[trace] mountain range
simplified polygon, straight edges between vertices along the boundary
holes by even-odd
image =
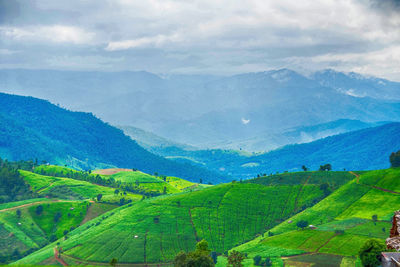
[[[46,101],[31,97],[18,96],[0,93],[0,157],[10,160],[43,160],[55,164],[67,165],[79,169],[87,170],[91,169],[117,166],[122,168],[139,169],[151,173],[184,177],[191,180],[205,179],[205,181],[220,182],[223,177],[218,174],[190,164],[174,162],[149,152],[140,146],[120,130],[105,123],[90,113],[74,112],[61,108]]]
[[[368,123],[383,121],[400,121],[399,89],[400,83],[353,73],[344,73],[328,70],[315,73],[307,77],[291,70],[282,69],[255,73],[247,73],[230,76],[196,75],[158,75],[146,72],[93,72],[34,70],[0,70],[0,87],[3,91],[42,98],[70,109],[92,112],[101,119],[114,125],[134,126],[157,134],[179,143],[184,143],[203,148],[212,148],[223,147],[240,149],[240,145],[249,150],[262,151],[273,149],[287,142],[283,140],[271,140],[273,136],[281,136],[290,129],[326,123],[341,119],[359,120]],[[266,143],[260,149],[251,145],[256,140],[262,140]]]

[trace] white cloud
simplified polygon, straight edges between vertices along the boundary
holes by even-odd
[[[60,43],[85,44],[88,44],[92,41],[95,34],[84,30],[80,28],[71,26],[59,25],[53,25],[47,26],[39,25],[41,26],[17,27],[0,27],[0,33],[6,38],[10,38],[17,41],[49,42]]]
[[[110,57],[124,56],[125,62],[114,62],[116,70],[129,67],[136,69],[144,68],[154,72],[219,73],[229,74],[250,71],[260,71],[273,68],[293,68],[297,70],[327,68],[350,71],[354,71],[387,77],[400,77],[398,57],[400,38],[400,16],[391,13],[390,16],[370,5],[371,1],[355,0],[305,0],[301,1],[285,0],[250,0],[244,1],[216,0],[151,0],[147,1],[131,0],[94,0],[78,1],[72,5],[64,1],[38,0],[22,2],[26,7],[21,9],[24,13],[17,17],[12,22],[0,24],[0,49],[23,50],[32,58],[31,64],[36,65],[39,60],[34,60],[34,55],[42,57],[48,53],[48,47],[53,46],[51,57],[65,56],[65,49],[69,49],[69,45],[86,45],[81,50],[67,51],[78,56],[92,56],[94,50],[97,56]],[[35,44],[35,51],[30,50],[30,44]]]
[[[241,120],[242,124],[246,125],[250,123],[250,119],[248,119],[242,118]]]
[[[122,50],[131,49],[129,48],[148,47],[159,47],[166,43],[171,43],[175,42],[180,41],[179,34],[175,34],[170,36],[162,35],[158,35],[150,37],[145,37],[129,40],[110,42],[105,49],[109,51]]]

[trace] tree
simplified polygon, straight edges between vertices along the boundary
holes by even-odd
[[[254,264],[255,266],[259,266],[261,262],[262,258],[260,255],[256,255],[253,259]]]
[[[364,266],[368,267],[372,267],[379,266],[381,262],[381,252],[385,251],[386,250],[386,246],[380,240],[374,239],[370,239],[365,242],[365,243],[361,248],[359,252],[359,256],[363,265]]]
[[[109,263],[111,266],[115,267],[117,263],[118,262],[116,258],[112,258]]]
[[[117,195],[119,194],[120,190],[119,189],[115,189],[114,194]]]
[[[102,197],[102,194],[101,193],[97,195],[97,201],[100,201]]]
[[[62,216],[61,212],[57,212],[54,216],[54,222],[56,222],[57,223]]]
[[[328,171],[332,170],[332,165],[330,164],[324,164],[326,165],[321,165],[319,171]]]
[[[392,168],[399,167],[400,167],[400,150],[396,152],[392,152],[389,158],[391,165]]]
[[[17,209],[16,212],[17,217],[20,218],[21,216],[21,210],[19,209]]]
[[[303,172],[304,171],[308,171],[308,168],[304,165],[302,165]]]
[[[211,253],[211,257],[215,265],[217,263],[218,257],[217,252],[213,251]]]
[[[262,262],[262,266],[267,266],[268,267],[272,266],[272,262],[270,258],[269,257],[265,257],[267,258],[263,261],[265,262]]]
[[[200,177],[199,182],[201,185],[203,182],[203,181]]]
[[[167,189],[165,185],[163,189],[163,194],[167,194]]]
[[[377,219],[378,221],[378,217],[375,213],[373,216],[372,214],[372,219],[375,225],[376,225]]]
[[[301,220],[297,222],[296,225],[298,227],[302,229],[303,229],[308,226],[308,222],[304,220]]]
[[[234,250],[229,254],[228,259],[228,265],[230,265],[234,267],[241,267],[243,266],[242,262],[245,258],[245,257],[241,252]]]
[[[210,252],[208,248],[208,244],[204,239],[196,244],[196,248],[195,251],[187,253],[183,252],[183,251],[177,254],[174,260],[174,266],[181,267],[190,267],[194,266],[209,267],[213,267],[214,263],[213,259],[209,256]]]
[[[38,205],[35,210],[35,211],[37,215],[41,215],[43,211],[43,206],[42,205]]]

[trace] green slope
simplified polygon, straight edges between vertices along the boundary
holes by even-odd
[[[370,238],[376,238],[382,241],[388,237],[393,213],[400,205],[400,193],[399,186],[400,168],[365,172],[359,177],[354,176],[353,180],[344,185],[322,201],[285,221],[270,230],[276,236],[268,237],[260,237],[233,249],[248,253],[249,258],[257,255],[277,257],[308,253],[316,256],[307,258],[310,263],[317,259],[321,253],[333,254],[343,257],[343,261],[351,261],[354,267],[355,258],[361,246]],[[317,229],[298,230],[296,224],[299,220],[305,220],[310,224],[315,225]],[[286,260],[287,264],[306,259],[294,257]],[[372,215],[378,215],[378,222],[372,222]]]
[[[283,219],[288,218],[295,212],[297,203],[303,203],[307,205],[323,195],[323,191],[316,185],[287,185],[270,187],[254,184],[230,183],[211,187],[198,191],[163,196],[123,206],[102,218],[95,219],[70,233],[70,238],[59,241],[64,252],[62,256],[72,262],[83,261],[108,263],[111,258],[115,257],[121,262],[129,263],[158,262],[170,262],[180,250],[193,250],[196,240],[204,239],[208,240],[212,250],[222,253],[237,245],[248,241],[258,235],[280,223]],[[53,246],[49,246],[17,262],[35,264],[45,262],[52,254]]]
[[[90,215],[88,212],[94,209],[101,209],[105,212],[103,203],[89,203],[89,201],[54,200],[42,199],[37,199],[30,201],[22,201],[11,203],[5,206],[0,207],[0,235],[1,239],[0,246],[0,263],[5,263],[10,260],[15,260],[24,255],[26,255],[64,236],[64,231],[70,231],[78,226]],[[36,211],[38,206],[42,206],[42,211],[39,215]],[[16,213],[20,211],[20,216]]]
[[[19,172],[25,181],[31,186],[32,190],[42,196],[47,196],[65,199],[90,199],[95,198],[98,194],[102,194],[103,196],[101,200],[105,202],[115,203],[119,203],[120,198],[123,197],[128,200],[129,198],[133,201],[139,200],[141,196],[136,194],[128,193],[123,196],[117,195],[114,193],[115,189],[90,183],[85,181],[76,180],[68,178],[47,176],[42,175],[26,171],[20,170]]]

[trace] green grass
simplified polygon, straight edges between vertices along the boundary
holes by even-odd
[[[44,198],[36,198],[34,199],[23,200],[21,201],[11,202],[0,204],[0,210],[7,209],[23,205],[34,203],[40,201],[40,202],[44,202],[51,201],[50,199]]]
[[[42,196],[50,195],[53,197],[64,199],[74,199],[76,200],[93,199],[99,194],[103,195],[102,201],[113,203],[119,203],[120,198],[131,199],[134,201],[141,199],[141,195],[129,193],[125,195],[114,195],[115,188],[106,187],[94,184],[84,181],[76,180],[69,178],[46,176],[26,171],[20,170],[20,173],[24,180],[27,181],[35,192]]]
[[[320,184],[327,183],[331,188],[335,189],[343,185],[351,180],[355,178],[355,176],[348,172],[344,171],[308,171],[306,172],[301,172],[287,173],[277,174],[251,179],[244,181],[247,183],[253,183],[267,185],[291,185],[304,184],[307,180],[307,184]]]
[[[301,212],[271,229],[270,231],[277,235],[270,237],[259,237],[234,249],[239,250],[253,256],[265,253],[275,255],[274,249],[286,257],[289,250],[294,250],[291,255],[297,255],[297,251],[325,253],[350,257],[346,259],[347,264],[356,264],[356,256],[361,246],[370,238],[377,238],[383,240],[388,237],[391,225],[390,220],[394,212],[400,205],[400,196],[373,188],[375,186],[394,191],[397,187],[400,174],[400,169],[390,169],[362,173],[358,184],[355,178],[315,205]],[[297,230],[296,223],[301,220],[306,220],[309,224],[317,225],[317,230]],[[371,218],[374,214],[378,215],[378,222],[373,222]],[[344,230],[344,234],[335,234],[335,230]]]
[[[392,169],[362,173],[358,184],[355,176],[346,172],[318,172],[286,174],[274,177],[274,183],[231,183],[209,187],[202,190],[165,195],[123,206],[94,219],[71,232],[67,240],[60,240],[65,256],[73,263],[83,259],[88,264],[99,262],[107,263],[113,256],[123,263],[143,263],[170,262],[179,251],[193,250],[197,240],[206,239],[211,249],[220,253],[234,249],[249,254],[243,265],[251,267],[253,256],[273,257],[274,266],[289,265],[295,262],[311,262],[319,266],[326,258],[326,254],[334,255],[335,261],[344,266],[353,266],[360,261],[355,257],[363,243],[370,238],[384,239],[388,234],[390,226],[389,219],[395,209],[400,206],[400,196],[374,188],[375,186],[395,191],[398,184],[397,180],[400,175],[400,169]],[[48,246],[18,262],[19,263],[42,263],[51,257],[52,246]],[[296,224],[300,219],[317,226],[316,230],[298,230]],[[327,197],[323,199],[324,193],[320,188],[321,183],[328,183],[331,190],[341,186]],[[154,178],[145,175],[141,178],[131,177],[126,179],[140,179],[150,181]],[[180,185],[175,189],[182,190],[187,186],[183,181],[176,180]],[[378,215],[378,222],[374,222],[370,219],[374,214]],[[218,267],[227,259],[219,257]],[[281,257],[300,255],[289,259],[281,259]],[[343,234],[336,233],[335,230],[344,230]],[[311,256],[304,253],[316,253]],[[123,172],[119,179],[124,179]],[[268,237],[268,232],[275,234]],[[167,179],[171,186],[173,181]]]
[[[151,192],[164,193],[164,186],[166,189],[166,193],[168,194],[181,192],[182,191],[178,186],[174,186],[168,182],[165,182],[161,177],[157,177],[138,171],[121,171],[108,177],[127,184],[137,185],[146,191]],[[183,179],[168,177],[170,181],[174,181],[178,185],[179,185],[178,181],[181,180],[180,184],[184,184]],[[191,183],[187,181],[187,183],[193,184]]]
[[[146,250],[146,262],[154,262],[171,261],[180,250],[193,250],[196,240],[204,239],[208,240],[211,249],[222,253],[236,245],[243,243],[279,223],[282,218],[287,218],[293,214],[297,196],[301,197],[302,185],[269,187],[251,184],[230,183],[211,187],[198,191],[163,196],[135,203],[130,207],[124,206],[114,211],[116,213],[104,219],[97,218],[90,224],[85,224],[71,233],[69,239],[60,242],[67,256],[95,262],[107,262],[113,257],[118,258],[119,262],[141,263],[145,261]],[[33,259],[39,253],[35,253],[25,259],[21,262],[39,263]],[[320,189],[315,185],[315,191]],[[100,222],[96,227],[96,220]],[[43,251],[51,249],[46,247]]]
[[[21,207],[28,201],[22,201],[15,203],[14,207],[20,206],[21,215],[19,218],[15,210],[0,212],[0,245],[0,257],[9,256],[17,249],[21,255],[31,250],[38,249],[49,243],[53,238],[57,239],[63,237],[65,229],[69,232],[74,228],[79,227],[81,223],[86,222],[116,207],[115,205],[100,203],[91,203],[88,201],[71,201],[49,200],[43,203],[42,199],[38,199],[35,203],[27,203],[32,205]],[[36,209],[40,204],[43,208],[43,212],[40,214],[36,214]],[[56,222],[54,218],[57,213],[62,214]]]

